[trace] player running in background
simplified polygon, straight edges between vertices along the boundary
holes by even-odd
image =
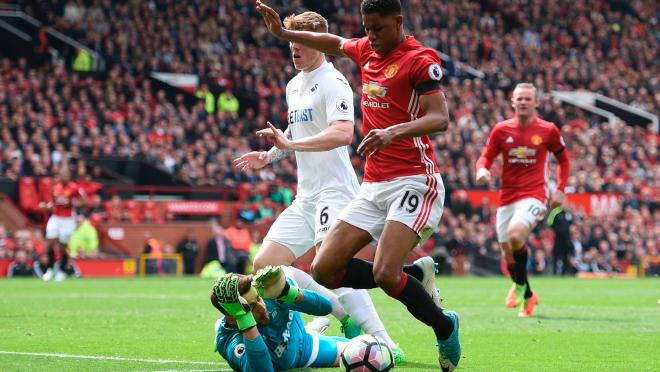
[[[43,280],[48,281],[55,277],[55,281],[63,281],[66,277],[65,271],[69,263],[69,254],[67,248],[68,242],[76,228],[75,213],[73,208],[81,206],[84,202],[84,193],[75,182],[70,181],[70,171],[65,166],[60,172],[52,191],[54,201],[41,204],[42,208],[52,210],[52,215],[49,217],[46,228],[47,249],[48,261],[46,273],[42,276]],[[59,246],[60,255],[60,259],[59,263],[55,263],[55,248]]]
[[[269,129],[259,130],[258,135],[269,137],[276,144],[271,150],[250,152],[235,160],[235,165],[241,169],[259,169],[294,152],[296,157],[298,186],[295,200],[275,221],[264,239],[263,244],[254,261],[255,270],[270,265],[291,265],[312,248],[318,248],[338,215],[359,192],[359,184],[348,153],[348,146],[353,141],[354,125],[353,93],[345,77],[326,60],[325,54],[297,43],[289,43],[295,68],[301,72],[287,84],[286,95],[289,122],[287,130],[283,133],[268,122]],[[293,267],[296,282],[302,287],[320,293],[332,301],[334,317],[341,321],[344,333],[349,339],[360,334],[360,326],[367,333],[380,337],[388,343],[398,363],[403,362],[405,358],[403,351],[392,341],[378,315],[366,290],[355,290],[351,288],[339,288],[333,293],[317,283],[307,274]],[[327,20],[314,11],[287,17],[283,22],[287,29],[323,33],[328,31]],[[313,322],[323,322],[327,319],[317,319]]]
[[[500,204],[496,217],[496,228],[499,242],[513,283],[505,302],[506,306],[513,308],[520,306],[519,317],[532,317],[539,296],[530,289],[527,273],[528,250],[525,243],[530,233],[537,223],[544,218],[546,211],[546,201],[548,194],[546,173],[548,151],[553,153],[558,162],[558,184],[550,199],[550,203],[553,208],[564,203],[565,196],[563,192],[570,174],[570,161],[565,149],[565,144],[556,125],[538,118],[536,110],[538,103],[535,86],[528,83],[521,83],[515,87],[512,97],[512,105],[516,117],[496,124],[491,132],[486,146],[476,165],[476,180],[478,184],[488,184],[491,179],[490,169],[494,159],[501,153],[503,157],[502,186],[500,192]]]
[[[344,287],[363,288],[382,287],[387,294],[405,304],[410,313],[433,329],[437,340],[440,366],[446,371],[452,371],[460,360],[459,328],[457,313],[441,310],[433,276],[429,277],[416,265],[403,265],[410,251],[435,230],[443,211],[444,187],[435,162],[433,147],[428,135],[447,130],[448,115],[445,97],[440,88],[441,70],[437,53],[404,34],[402,10],[399,0],[364,0],[361,5],[362,18],[367,37],[349,40],[329,33],[315,33],[284,29],[276,12],[258,0],[257,7],[271,33],[284,40],[305,45],[328,54],[349,57],[361,67],[362,85],[362,104],[365,137],[358,149],[359,153],[367,156],[364,179],[358,196],[344,209],[322,243],[311,267],[316,281],[330,288]],[[378,241],[374,263],[354,258],[355,254],[373,239]]]
[[[298,288],[293,279],[286,277],[283,266],[273,267],[269,266],[259,271],[254,277],[237,274],[226,274],[217,279],[212,289],[210,297],[214,307],[225,315],[217,321],[215,327],[215,349],[229,364],[234,371],[263,371],[286,370],[297,368],[314,368],[335,367],[339,366],[339,359],[348,339],[311,334],[306,332],[299,312],[315,315],[327,315],[332,309],[330,301],[321,295],[309,290]]]

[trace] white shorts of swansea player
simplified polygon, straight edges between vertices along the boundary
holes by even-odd
[[[48,219],[46,230],[46,239],[57,239],[63,244],[67,244],[76,227],[75,217],[64,217],[53,215]]]
[[[285,246],[298,258],[324,239],[331,226],[335,221],[338,215],[355,196],[354,192],[345,190],[341,191],[323,191],[313,198],[296,198],[290,206],[284,210],[272,225],[263,241],[272,241]]]
[[[509,241],[507,231],[511,223],[520,223],[528,227],[530,230],[534,228],[538,222],[544,218],[547,208],[542,202],[534,198],[525,198],[508,205],[498,208],[496,216],[496,228],[499,243],[505,243]]]
[[[399,221],[414,230],[420,237],[419,246],[434,232],[444,211],[445,188],[441,177],[438,173],[431,175],[418,175],[401,177],[382,182],[363,182],[360,188],[360,194],[344,210],[338,218],[343,221],[368,232],[376,240],[380,239],[386,221]]]

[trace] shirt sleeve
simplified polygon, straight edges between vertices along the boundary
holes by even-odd
[[[325,95],[324,93],[326,116],[328,125],[333,122],[339,120],[344,120],[354,122],[354,110],[352,89],[346,80],[341,74],[338,74],[330,77],[331,80],[329,84],[325,89]]]
[[[418,57],[418,61],[415,61],[415,65],[410,69],[410,77],[411,83],[419,95],[424,95],[442,92],[440,82],[443,77],[443,74],[440,61],[436,53],[432,50],[427,50]]]
[[[252,340],[244,339],[241,334],[229,338],[229,341],[224,344],[224,348],[218,350],[222,356],[234,370],[248,372],[265,371],[267,372],[274,371],[272,360],[266,344],[261,336]]]
[[[367,36],[362,38],[356,38],[350,39],[344,42],[342,46],[342,50],[346,55],[348,57],[356,63],[361,66],[361,62],[363,51],[364,53],[364,48],[368,42]]]
[[[329,299],[315,292],[304,289],[300,289],[304,294],[304,298],[302,302],[298,303],[282,303],[282,306],[290,310],[297,311],[311,315],[318,316],[324,316],[330,314],[332,311],[332,305]]]
[[[565,143],[562,137],[558,128],[553,124],[553,127],[550,133],[550,139],[549,137],[548,147],[549,151],[556,155],[560,153],[565,150]]]
[[[490,169],[491,165],[494,160],[501,152],[501,145],[499,139],[499,127],[495,126],[491,132],[487,143],[481,156],[477,162],[477,169],[482,168]]]

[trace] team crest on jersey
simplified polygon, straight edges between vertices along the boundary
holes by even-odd
[[[339,111],[343,113],[349,113],[350,111],[350,106],[349,102],[345,99],[344,100],[343,98],[338,100],[336,106],[338,110]]]
[[[394,64],[390,64],[392,65],[387,66],[384,73],[385,77],[389,79],[396,75],[396,74],[398,71],[398,65]]]
[[[442,79],[443,75],[442,70],[439,64],[433,64],[429,65],[428,71],[429,77],[433,80],[434,80],[438,81]]]
[[[237,358],[241,358],[244,355],[245,351],[245,345],[242,343],[238,343],[240,344],[237,344],[234,350],[234,354]]]
[[[542,137],[538,135],[534,135],[531,137],[531,141],[533,145],[537,146],[541,144],[542,142]]]
[[[368,98],[373,99],[377,97],[383,97],[387,94],[388,88],[382,87],[377,84],[379,83],[373,82],[369,82],[368,84],[366,83],[363,84],[362,92],[363,94],[367,94]]]

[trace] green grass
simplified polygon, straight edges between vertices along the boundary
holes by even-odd
[[[0,371],[56,370],[107,371],[160,370],[228,370],[228,366],[212,350],[213,326],[218,314],[208,302],[209,280],[194,278],[148,278],[144,279],[78,279],[58,283],[29,279],[0,280]],[[659,349],[660,343],[660,283],[657,279],[635,280],[593,280],[532,278],[533,287],[541,296],[536,318],[518,319],[515,310],[504,308],[503,300],[509,285],[504,278],[438,278],[446,306],[457,310],[461,317],[461,338],[464,355],[458,370],[469,371],[660,371]],[[410,316],[402,305],[378,291],[371,291],[374,302],[393,339],[402,346],[410,363],[397,366],[397,370],[424,371],[437,370],[437,353],[432,331]],[[10,354],[5,352],[21,352],[81,355],[135,359],[180,361],[180,363],[157,363],[133,360],[86,359]],[[333,320],[330,334],[338,334],[337,322]]]

